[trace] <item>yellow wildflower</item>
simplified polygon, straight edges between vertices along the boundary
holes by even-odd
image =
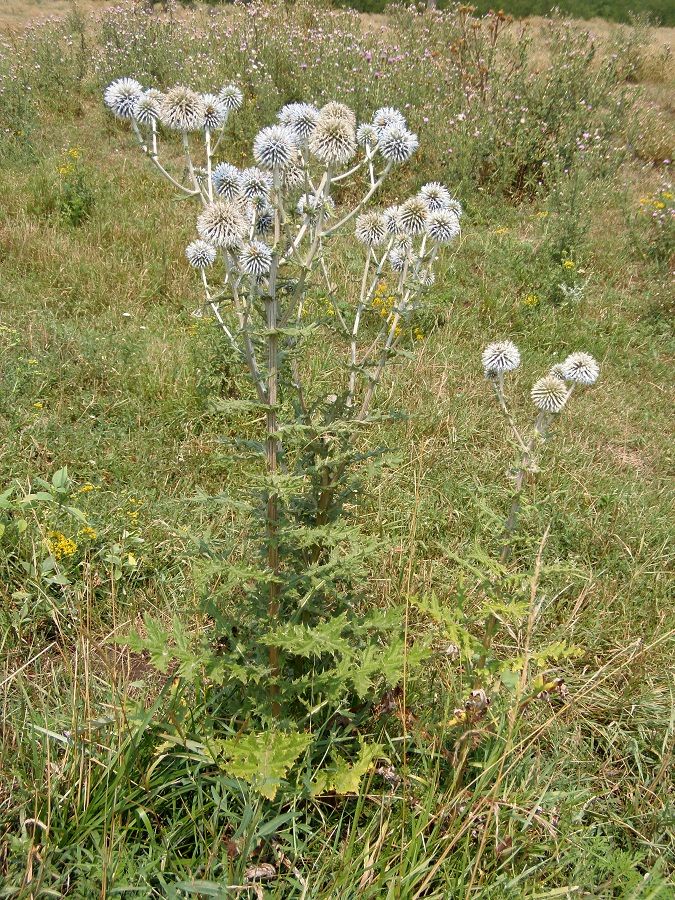
[[[661,201],[656,201],[655,200],[654,205],[655,208],[660,210],[665,208],[665,203]]]
[[[89,526],[84,526],[79,530],[78,535],[80,536],[93,541],[97,538],[97,533],[94,529]]]
[[[548,211],[543,210],[536,213],[536,218],[541,218],[539,219],[547,218],[549,214]]]
[[[532,308],[536,307],[540,303],[538,295],[531,293],[526,296],[523,301],[523,305]]]
[[[80,150],[76,147],[68,148],[67,155],[73,159],[78,159],[80,155]]]
[[[85,482],[79,489],[79,493],[87,493],[91,491],[95,490],[95,486],[89,482]]]
[[[77,546],[76,542],[66,536],[62,533],[57,531],[51,531],[47,540],[47,545],[50,552],[57,561],[63,558],[72,556],[77,550]]]
[[[58,167],[58,172],[60,176],[65,177],[73,172],[73,168],[72,164],[65,164]]]
[[[662,198],[669,201],[674,199],[674,196],[672,192],[668,191],[662,193]]]
[[[39,410],[43,409],[44,405],[45,404],[41,401],[37,401],[33,403],[33,408],[37,410]]]
[[[503,235],[508,233],[509,232],[509,228],[502,226],[495,229],[494,232],[495,235]]]
[[[30,358],[27,360],[27,364],[32,366],[38,364],[38,360],[35,358]]]
[[[564,269],[570,270],[575,268],[575,265],[573,261],[569,259],[565,259],[562,264]]]

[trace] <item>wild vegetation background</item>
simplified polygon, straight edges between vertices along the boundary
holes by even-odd
[[[275,866],[267,897],[671,897],[673,889],[673,613],[670,587],[673,189],[672,31],[585,25],[558,18],[522,26],[455,10],[431,14],[399,9],[377,17],[300,2],[148,12],[130,4],[5,32],[0,50],[0,524],[1,662],[0,894],[4,896],[219,896],[224,884],[243,884],[252,864]],[[193,216],[160,185],[100,103],[103,85],[124,73],[163,88],[181,80],[202,89],[234,79],[246,94],[226,147],[227,159],[243,164],[255,133],[287,101],[342,99],[364,118],[385,103],[402,108],[421,141],[420,155],[382,199],[384,205],[436,178],[450,185],[465,207],[461,248],[446,271],[409,340],[410,355],[381,394],[384,408],[406,412],[363,440],[392,448],[385,469],[363,469],[364,492],[351,511],[380,551],[363,589],[365,607],[410,601],[410,635],[433,635],[437,653],[399,706],[372,722],[393,768],[371,771],[357,791],[309,800],[289,790],[272,804],[193,759],[130,743],[124,726],[140,721],[171,686],[155,675],[146,658],[114,643],[150,613],[169,627],[175,616],[195,633],[210,626],[200,604],[219,584],[198,550],[206,538],[237,559],[249,549],[236,502],[241,473],[223,449],[223,438],[254,423],[220,415],[212,400],[237,395],[242,382],[210,324],[189,315],[201,300],[182,253],[193,234]],[[538,613],[507,625],[499,649],[505,656],[528,653],[557,688],[535,699],[514,720],[507,681],[495,687],[490,713],[469,729],[450,724],[470,689],[446,631],[412,605],[419,597],[448,607],[478,604],[499,545],[514,452],[480,369],[480,349],[500,336],[516,339],[532,373],[582,346],[601,361],[603,379],[561,419],[537,484],[532,486],[509,583]],[[530,382],[516,378],[516,409],[525,414]],[[570,649],[552,662],[542,650],[562,642]],[[329,322],[315,353],[330,358]],[[356,265],[354,247],[344,242],[344,269]]]

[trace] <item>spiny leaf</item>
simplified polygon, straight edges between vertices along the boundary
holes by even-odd
[[[270,800],[274,799],[281,783],[295,761],[311,743],[312,738],[310,734],[269,730],[261,733],[245,735],[217,742],[217,757],[227,773],[248,783],[259,793]]]

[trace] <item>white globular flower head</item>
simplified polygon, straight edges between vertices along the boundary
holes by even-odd
[[[374,126],[369,123],[363,123],[357,128],[356,135],[357,143],[362,146],[375,146],[378,141],[378,134]]]
[[[290,128],[294,136],[299,143],[305,143],[315,128],[319,119],[320,113],[316,107],[311,104],[299,102],[288,104],[281,109],[278,115],[280,124]]]
[[[492,343],[486,346],[482,353],[481,358],[485,373],[488,376],[500,375],[506,372],[515,370],[519,367],[521,359],[520,352],[514,343],[509,340],[505,340]]]
[[[463,208],[461,202],[454,198],[451,198],[447,204],[446,208],[457,216],[458,219],[462,217],[463,213]]]
[[[196,269],[205,269],[213,265],[217,252],[215,247],[211,244],[203,240],[196,240],[187,246],[185,252],[186,257],[190,265]]]
[[[411,235],[404,232],[400,232],[394,236],[393,247],[406,253],[412,251],[413,243],[413,238]]]
[[[564,382],[559,378],[555,376],[547,375],[537,381],[533,386],[531,392],[531,398],[536,407],[542,411],[552,413],[559,413],[566,404],[568,396],[568,391]]]
[[[418,275],[418,279],[420,284],[424,287],[430,287],[435,283],[436,277],[433,271],[429,268],[425,268],[420,271]]]
[[[159,104],[162,94],[155,89],[149,89],[144,91],[135,103],[133,108],[132,117],[142,124],[147,125],[157,121],[159,118]]]
[[[391,268],[396,273],[402,273],[408,264],[409,265],[412,261],[412,257],[409,252],[402,248],[394,248],[389,253],[388,257]]]
[[[352,124],[344,118],[325,118],[321,116],[309,140],[309,149],[313,156],[324,165],[336,167],[349,163],[356,151],[356,141],[354,128]]]
[[[239,263],[243,272],[248,275],[257,278],[263,277],[269,273],[272,259],[272,250],[268,245],[261,241],[252,241],[245,244],[239,255]]]
[[[387,230],[391,234],[395,234],[401,230],[400,216],[401,208],[397,205],[393,205],[384,210],[383,216]]]
[[[230,84],[223,87],[219,92],[218,97],[228,111],[234,111],[240,109],[243,103],[243,95],[240,89],[235,84]]]
[[[205,113],[205,104],[202,96],[187,87],[179,85],[170,89],[162,98],[159,105],[160,117],[161,122],[170,129],[183,132],[199,131],[203,126]]]
[[[246,210],[240,202],[218,200],[208,205],[197,219],[197,231],[203,240],[215,246],[231,250],[239,249],[250,225]]]
[[[405,127],[398,125],[393,125],[381,133],[379,139],[378,148],[382,157],[387,160],[397,164],[401,164],[407,161],[417,149],[419,145],[419,141],[416,135],[409,131]]]
[[[382,135],[389,127],[396,126],[403,129],[407,129],[407,123],[405,118],[400,111],[392,107],[382,107],[375,112],[372,121],[372,126],[378,136]]]
[[[243,197],[249,200],[268,197],[272,186],[272,177],[268,172],[256,167],[251,167],[244,170],[241,174],[240,190]]]
[[[123,119],[129,119],[133,117],[135,105],[143,93],[143,88],[139,82],[131,78],[120,78],[109,84],[104,91],[104,104],[112,111],[116,117]]]
[[[354,132],[356,128],[356,117],[354,112],[349,107],[342,103],[335,101],[330,101],[319,110],[319,121],[328,121],[334,119],[339,119],[349,124]]]
[[[548,375],[552,377],[556,377],[563,381],[567,381],[567,377],[565,373],[564,364],[558,363],[553,365],[549,371]]]
[[[299,166],[293,163],[286,168],[283,172],[282,180],[285,187],[291,190],[296,189],[305,185],[305,174],[303,169]]]
[[[427,225],[427,232],[429,236],[435,243],[446,244],[452,241],[459,235],[460,231],[459,221],[454,213],[447,209],[440,209],[430,213]]]
[[[375,210],[358,216],[356,220],[355,233],[357,240],[362,243],[369,246],[377,246],[381,244],[387,236],[387,230],[385,221],[383,215]]]
[[[596,360],[590,354],[583,352],[575,352],[568,356],[562,364],[562,368],[564,373],[564,377],[569,381],[586,386],[590,386],[596,382],[599,376],[600,372],[599,366]]]
[[[273,206],[266,204],[256,211],[255,229],[256,234],[263,236],[269,234],[272,230],[274,226],[275,212]]]
[[[254,157],[257,163],[264,168],[271,170],[276,168],[281,171],[293,163],[296,157],[296,148],[293,133],[289,127],[281,125],[272,125],[262,129],[254,140],[253,151]]]
[[[416,236],[422,233],[426,229],[430,215],[426,204],[418,197],[411,197],[402,204],[400,208],[400,229],[405,233],[411,236]]]
[[[204,127],[212,131],[222,126],[228,118],[228,111],[225,105],[218,95],[208,93],[201,96],[204,104],[204,119],[203,123]]]
[[[450,192],[447,187],[438,182],[429,182],[420,189],[419,196],[428,206],[430,212],[434,212],[444,208],[447,208],[452,199]]]
[[[215,167],[212,173],[212,180],[216,193],[221,197],[227,200],[232,200],[239,196],[241,191],[242,177],[242,172],[235,166],[226,162],[222,162]]]

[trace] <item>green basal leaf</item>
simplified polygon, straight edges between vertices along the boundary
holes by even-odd
[[[274,800],[280,786],[296,759],[305,751],[312,741],[310,734],[269,730],[256,734],[243,735],[222,741],[216,741],[216,760],[230,776],[239,778],[251,785],[253,789],[269,800]]]

